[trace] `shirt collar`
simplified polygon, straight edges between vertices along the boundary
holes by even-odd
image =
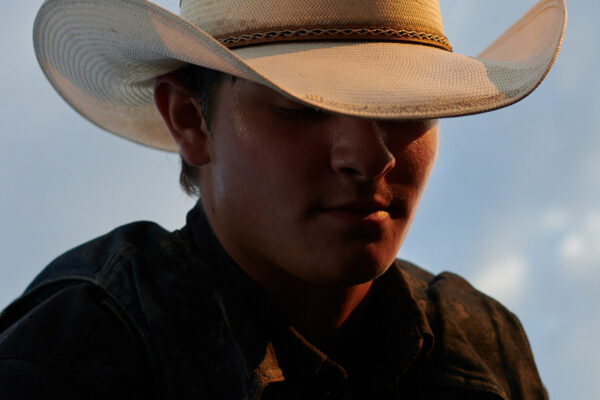
[[[239,268],[222,247],[212,231],[200,202],[188,215],[188,224],[182,233],[189,238],[208,263],[217,267],[226,288],[221,299],[223,312],[231,316],[228,320],[238,347],[251,369],[258,393],[271,383],[298,378],[306,382],[309,378],[319,382],[327,382],[336,385],[347,379],[349,374],[341,361],[335,360],[324,351],[311,343],[295,330],[276,308],[266,294]],[[356,335],[352,344],[352,354],[361,357],[361,364],[368,363],[366,370],[370,372],[371,381],[368,385],[387,386],[394,384],[419,356],[430,351],[433,341],[433,336],[426,317],[406,279],[405,273],[395,268],[391,268],[373,284],[366,318],[359,324],[366,328]]]
[[[462,332],[461,326],[453,323],[455,316],[442,314],[439,309],[439,299],[432,298],[431,285],[436,279],[430,274],[410,264],[397,260],[387,272],[376,280],[371,290],[366,319],[359,323],[363,328],[353,343],[337,354],[349,354],[349,359],[358,359],[368,380],[362,383],[376,390],[385,389],[395,384],[416,364],[425,370],[427,385],[463,387],[468,390],[482,390],[506,397],[505,392]],[[216,297],[227,325],[227,329],[246,367],[247,382],[257,396],[270,385],[297,379],[303,381],[304,387],[310,379],[318,386],[341,386],[348,378],[353,379],[353,370],[348,362],[335,354],[312,344],[293,328],[268,296],[240,269],[223,248],[212,231],[200,202],[188,214],[188,225],[181,231],[184,238],[193,243],[201,256],[220,278],[220,288]]]

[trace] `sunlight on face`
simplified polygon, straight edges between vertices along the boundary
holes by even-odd
[[[203,202],[211,225],[222,244],[235,261],[251,275],[284,273],[309,282],[324,284],[350,284],[368,281],[380,275],[390,266],[407,232],[434,161],[437,147],[437,121],[380,121],[361,119],[318,111],[289,99],[268,88],[243,80],[224,83],[217,105],[211,129],[210,162],[200,168],[200,182]]]

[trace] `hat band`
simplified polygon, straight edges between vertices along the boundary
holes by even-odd
[[[222,44],[231,49],[240,47],[274,42],[291,41],[316,40],[370,40],[391,41],[408,42],[429,45],[449,51],[452,51],[452,47],[448,40],[445,36],[416,30],[399,29],[383,27],[352,27],[318,26],[320,27],[280,29],[260,32],[240,33],[234,36],[216,37]]]

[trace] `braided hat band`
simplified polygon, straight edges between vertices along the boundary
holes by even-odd
[[[301,103],[331,112],[363,118],[386,119],[421,119],[450,117],[485,112],[513,104],[533,92],[547,75],[560,49],[566,27],[566,5],[564,0],[541,0],[477,57],[454,53],[444,33],[437,0],[182,0],[180,17],[146,0],[46,0],[38,13],[34,26],[34,43],[37,59],[50,82],[64,99],[83,116],[104,129],[147,146],[173,151],[178,151],[154,104],[153,89],[156,78],[190,63],[221,71],[267,86]]]
[[[438,0],[401,1],[385,0],[305,0],[301,1],[261,0],[215,0],[204,3],[200,8],[198,0],[183,0],[181,4],[181,15],[193,23],[211,34],[229,48],[282,41],[307,40],[372,40],[409,42],[432,45],[447,50],[452,50],[448,40],[444,35]]]
[[[225,37],[216,37],[222,44],[231,49],[245,46],[277,42],[305,40],[348,40],[359,41],[363,40],[380,41],[391,41],[422,44],[434,46],[452,52],[452,47],[446,36],[421,31],[380,27],[339,27],[323,26],[321,27],[279,29],[262,32],[240,33]]]

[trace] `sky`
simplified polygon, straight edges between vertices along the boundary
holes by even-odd
[[[441,121],[440,148],[437,162],[411,231],[398,255],[436,273],[447,270],[463,275],[477,288],[494,297],[518,315],[527,332],[543,380],[553,399],[583,400],[600,397],[600,347],[597,342],[600,335],[600,100],[600,80],[596,71],[600,60],[596,38],[600,36],[600,2],[568,0],[569,23],[563,48],[550,75],[534,94],[512,107],[486,114]],[[0,49],[5,53],[0,64],[0,121],[3,139],[0,148],[0,268],[0,309],[16,298],[43,267],[62,252],[127,222],[152,219],[170,230],[183,226],[186,212],[196,202],[182,193],[178,186],[179,160],[175,155],[141,147],[98,129],[69,108],[45,79],[34,57],[31,34],[34,16],[42,1],[0,2]],[[440,0],[446,32],[456,52],[474,56],[533,5],[534,0]],[[179,0],[164,0],[158,3],[176,12]]]

